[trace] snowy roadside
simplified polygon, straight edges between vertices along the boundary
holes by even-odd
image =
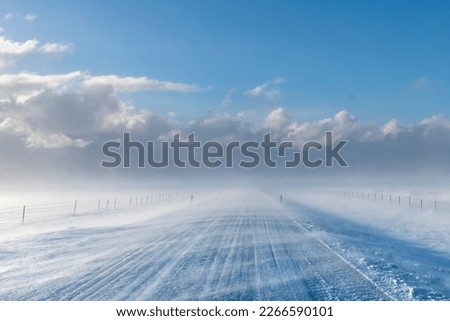
[[[423,247],[449,254],[450,250],[450,212],[442,210],[422,209],[415,207],[400,206],[383,202],[371,200],[333,196],[328,192],[322,191],[311,191],[300,190],[283,193],[286,200],[302,203],[310,207],[327,213],[331,215],[349,220],[362,225],[366,225],[375,228],[392,237],[412,242]],[[445,200],[444,195],[438,199]]]
[[[6,225],[0,226],[0,242],[10,241],[18,238],[35,236],[41,234],[50,233],[64,230],[89,228],[90,229],[101,228],[122,227],[128,225],[133,225],[149,221],[174,211],[180,210],[190,206],[191,202],[189,197],[186,198],[176,199],[152,204],[148,206],[126,209],[122,209],[99,212],[94,211],[75,215],[54,215],[29,223],[14,225]],[[217,192],[203,192],[195,193],[194,205],[211,199],[217,196]]]

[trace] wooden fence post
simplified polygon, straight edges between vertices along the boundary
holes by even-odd
[[[26,206],[23,206],[22,217],[22,225],[24,223],[25,219],[25,212]]]

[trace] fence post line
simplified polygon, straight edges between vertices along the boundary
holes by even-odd
[[[113,209],[116,210],[116,206],[117,198],[115,198],[114,201],[114,205]]]
[[[390,193],[389,198],[390,205],[392,202],[392,196]]]
[[[74,215],[76,215],[77,203],[77,199],[74,203]]]
[[[26,207],[24,204],[22,214],[22,225],[24,223],[25,219],[25,211]]]
[[[409,197],[409,207],[411,207],[411,197]]]
[[[106,207],[106,211],[110,210],[109,209],[109,199],[107,199]]]
[[[437,210],[437,201],[434,201],[434,209]]]
[[[100,212],[101,199],[99,199],[98,202],[98,212]]]
[[[132,198],[130,198],[129,204],[129,208],[131,208],[132,200]]]
[[[421,206],[421,211],[423,208],[423,201],[421,198],[420,202]]]
[[[401,205],[401,196],[398,196],[398,204]]]

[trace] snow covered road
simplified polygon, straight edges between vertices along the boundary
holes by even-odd
[[[76,226],[55,231],[3,240],[0,244],[0,300],[371,300],[450,299],[450,256],[440,253],[435,253],[380,234],[374,230],[312,209],[298,203],[288,201],[280,204],[275,197],[259,191],[237,191],[218,194],[212,198],[179,208],[161,216],[127,224],[127,214],[123,214],[123,223],[88,228]]]

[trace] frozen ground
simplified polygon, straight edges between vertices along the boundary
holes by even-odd
[[[313,198],[287,197],[281,205],[276,195],[259,191],[241,190],[196,196],[193,206],[186,201],[159,208],[136,212],[125,212],[97,217],[79,217],[67,222],[33,224],[29,226],[12,227],[1,231],[0,244],[0,300],[443,300],[450,300],[450,251],[448,243],[437,247],[433,246],[443,234],[436,234],[432,242],[421,242],[363,219],[358,219],[344,211],[314,207]]]

